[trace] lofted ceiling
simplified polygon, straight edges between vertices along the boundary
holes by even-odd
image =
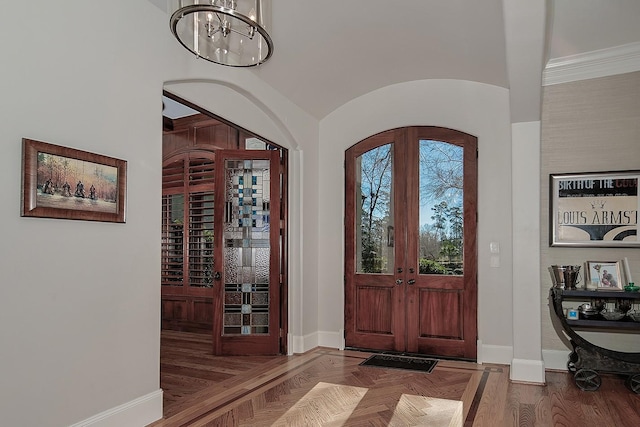
[[[321,0],[273,0],[271,34],[275,47],[274,55],[268,62],[250,70],[312,116],[321,119],[337,108],[355,98],[385,86],[408,81],[428,79],[449,79],[468,80],[512,89],[512,93],[530,91],[533,98],[539,97],[542,72],[547,61],[633,43],[640,43],[640,0],[547,0],[547,25],[527,22],[527,13],[537,14],[544,0]],[[532,40],[540,45],[541,58],[533,61],[528,56],[537,56],[537,50],[527,51]],[[166,11],[166,0],[148,0]],[[526,81],[522,79],[523,70],[531,74]],[[212,70],[219,66],[211,63]]]
[[[272,22],[275,51],[270,61],[255,70],[258,75],[281,93],[315,117],[321,118],[336,108],[352,99],[376,89],[396,83],[425,79],[451,79],[472,80],[505,87],[508,83],[505,61],[505,42],[501,0],[470,1],[466,0],[405,0],[397,2],[386,0],[310,1],[274,0]]]

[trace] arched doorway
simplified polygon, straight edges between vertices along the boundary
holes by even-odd
[[[477,200],[477,138],[462,132],[438,127],[408,127],[384,132],[361,141],[346,151],[345,256],[345,338],[347,347],[416,353],[476,360],[477,322],[477,250],[476,246]]]
[[[162,329],[213,334],[213,354],[278,354],[287,352],[287,173],[288,150],[204,111],[165,91],[165,97],[191,108],[189,114],[179,118],[163,117],[163,131],[162,282]]]

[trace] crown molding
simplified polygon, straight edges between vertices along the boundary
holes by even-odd
[[[627,73],[636,71],[640,71],[640,41],[611,48],[563,57],[553,59],[548,62],[543,74],[543,86],[545,86],[614,75]]]

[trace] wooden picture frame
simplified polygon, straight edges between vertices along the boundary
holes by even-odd
[[[621,273],[620,261],[587,261],[586,264],[588,278],[586,284],[588,289],[607,291],[623,291],[623,279]]]
[[[637,220],[640,200],[638,196],[638,183],[640,179],[640,171],[619,171],[615,172],[602,172],[559,174],[550,174],[550,246],[595,247],[639,247],[640,243]]]
[[[34,140],[23,138],[22,163],[23,161],[21,216],[125,223],[127,165],[126,161],[102,155]]]

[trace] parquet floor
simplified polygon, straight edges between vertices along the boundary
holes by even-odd
[[[571,376],[564,372],[547,372],[547,386],[510,383],[508,366],[440,360],[431,374],[371,367],[358,366],[369,353],[318,348],[302,355],[270,357],[215,357],[210,355],[211,347],[209,336],[163,331],[161,357],[161,386],[165,392],[164,419],[150,425],[154,427],[203,426],[483,426],[491,427],[510,426],[640,426],[640,397],[626,389],[621,378],[603,375],[602,387],[596,392],[583,392],[576,387]]]

